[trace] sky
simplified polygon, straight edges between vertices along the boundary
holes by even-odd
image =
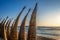
[[[36,2],[38,2],[37,11],[36,19],[37,17],[36,22],[37,26],[60,26],[60,0],[37,0],[39,1],[35,0],[0,0],[0,19],[2,16],[2,20],[4,17],[5,19],[7,15],[9,18],[14,18],[14,20],[25,5],[26,7],[26,8],[23,12],[21,16],[19,21],[19,25],[20,25],[23,19],[27,12],[28,12],[29,8],[31,8],[31,10],[28,16],[26,21],[26,25],[29,25],[29,20],[30,22],[31,15],[35,6]]]

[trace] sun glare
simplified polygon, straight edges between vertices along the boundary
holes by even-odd
[[[60,22],[60,16],[57,16],[56,20],[59,24]]]

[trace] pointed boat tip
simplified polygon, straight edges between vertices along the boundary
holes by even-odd
[[[22,8],[25,9],[27,7],[25,6]]]
[[[25,15],[27,16],[31,10],[31,8],[29,8],[28,13]]]
[[[14,18],[10,18],[10,21],[14,20],[12,19]]]
[[[8,16],[5,18],[10,18]]]
[[[29,11],[31,11],[31,8],[29,8]]]
[[[38,3],[36,1],[36,7]]]

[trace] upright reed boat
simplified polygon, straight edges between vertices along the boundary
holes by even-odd
[[[25,5],[22,10],[17,17],[15,21],[14,27],[12,31],[11,29],[11,35],[10,33],[11,37],[10,35],[10,40],[18,40],[18,25],[19,19],[22,13],[25,8]]]
[[[18,35],[19,39],[17,40],[26,40],[25,29],[25,25],[26,19],[30,11],[30,10],[29,8],[28,12],[24,18],[21,25],[19,33],[19,37]]]
[[[28,35],[27,40],[36,40],[36,18],[37,6],[37,2],[35,6],[35,7],[32,13],[29,26],[28,33]]]

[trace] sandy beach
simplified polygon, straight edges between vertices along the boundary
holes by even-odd
[[[38,36],[37,36],[37,40],[58,40],[56,39],[49,38]],[[1,37],[0,40],[3,40]]]

